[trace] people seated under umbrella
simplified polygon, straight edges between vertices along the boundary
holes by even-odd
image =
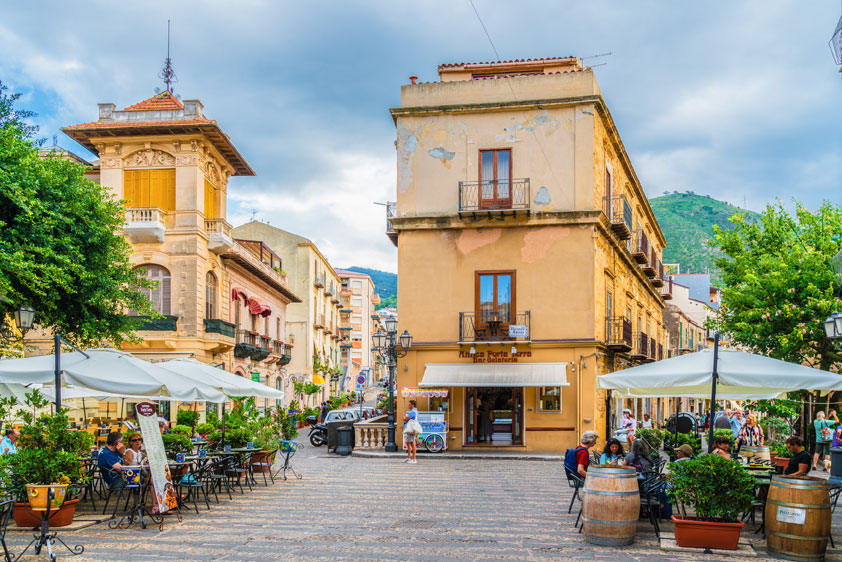
[[[110,432],[107,438],[106,444],[99,453],[97,463],[100,469],[103,479],[108,485],[110,489],[118,489],[124,487],[125,483],[121,475],[122,462],[125,449],[122,432]]]

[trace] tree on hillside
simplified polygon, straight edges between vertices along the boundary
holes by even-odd
[[[733,230],[726,230],[714,225],[715,235],[712,244],[723,252],[724,256],[714,260],[721,272],[721,306],[713,325],[721,331],[728,333],[733,341],[765,355],[797,363],[805,362],[825,370],[840,366],[842,356],[825,336],[822,322],[833,312],[842,308],[842,301],[839,297],[840,282],[831,266],[831,259],[842,247],[842,209],[826,202],[813,214],[798,203],[792,216],[779,205],[767,206],[757,222],[747,221],[742,214],[732,217]]]
[[[143,314],[151,314],[151,303],[142,290],[154,286],[132,269],[129,259],[131,248],[122,233],[124,210],[120,201],[113,198],[106,189],[84,177],[84,166],[59,157],[40,158],[34,136],[36,128],[24,122],[32,113],[15,110],[14,105],[20,95],[7,95],[5,85],[0,82],[0,233],[0,318],[4,318],[24,303],[31,305],[36,311],[36,323],[45,329],[58,331],[68,340],[85,345],[95,345],[107,340],[118,345],[131,338],[137,321],[123,314],[127,308]]]

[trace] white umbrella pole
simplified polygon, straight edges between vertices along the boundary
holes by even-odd
[[[712,453],[713,446],[714,426],[716,407],[716,395],[718,374],[717,370],[719,339],[719,333],[715,332],[712,380],[711,401],[711,419],[709,433],[708,453]]]
[[[60,357],[61,353],[61,344],[62,338],[57,332],[54,336],[55,356],[55,369],[54,373],[55,377],[55,411],[59,413],[61,406],[61,361]]]

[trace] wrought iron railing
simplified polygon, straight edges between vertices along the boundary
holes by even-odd
[[[603,211],[612,224],[624,224],[630,233],[633,227],[633,214],[632,207],[625,195],[621,194],[610,197],[603,197]]]
[[[530,210],[530,181],[528,177],[520,179],[471,181],[459,181],[459,212],[499,211],[508,210]]]
[[[644,264],[648,263],[650,246],[647,236],[640,228],[635,233],[632,243],[632,248],[631,253],[638,263]]]
[[[386,234],[395,233],[395,231],[390,220],[396,216],[396,202],[386,202]]]
[[[486,341],[531,341],[531,311],[514,312],[508,311],[499,311],[491,312],[483,311],[478,314],[474,312],[460,312],[459,342]]]
[[[606,319],[606,344],[610,346],[625,346],[631,349],[633,335],[632,328],[632,324],[630,320],[621,316]]]

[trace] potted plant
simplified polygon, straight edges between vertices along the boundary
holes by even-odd
[[[200,423],[196,425],[195,431],[201,438],[203,440],[207,440],[209,434],[214,431],[215,427],[212,423]]]
[[[172,433],[168,434],[163,434],[162,437],[165,449],[168,456],[174,458],[179,453],[183,453],[187,454],[191,451],[193,446],[189,438],[185,435],[181,433]]]
[[[744,523],[739,521],[739,514],[749,509],[754,498],[755,479],[736,461],[712,454],[706,454],[669,465],[670,472],[667,477],[669,484],[667,491],[675,500],[693,508],[695,517],[672,515],[677,545],[682,547],[736,550]]]
[[[35,390],[26,395],[26,404],[32,411],[20,410],[16,413],[24,422],[18,442],[19,452],[0,457],[0,486],[27,501],[16,504],[13,512],[17,521],[24,514],[34,511],[45,511],[49,502],[51,511],[56,510],[50,516],[51,523],[63,519],[69,524],[72,520],[78,500],[65,501],[68,486],[72,483],[83,482],[87,477],[78,456],[80,449],[89,447],[91,440],[81,432],[71,431],[65,408],[53,415],[45,413],[36,416],[35,412],[49,403]],[[5,403],[0,416],[4,418],[8,415],[8,408],[14,405],[14,401]],[[48,499],[51,490],[53,494],[52,502]],[[23,526],[28,526],[28,522],[22,521]],[[40,525],[40,517],[34,524]]]
[[[770,458],[773,464],[778,467],[786,468],[788,465],[791,457],[790,453],[786,447],[785,443],[775,441],[767,443],[770,450]]]

